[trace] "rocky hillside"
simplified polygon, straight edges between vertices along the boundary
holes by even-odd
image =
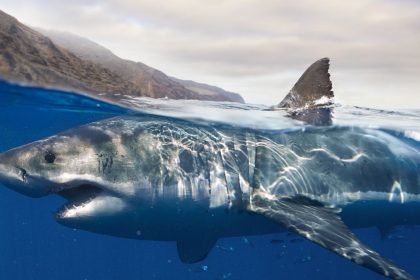
[[[170,78],[163,73],[143,64],[121,59],[108,50],[86,39],[73,35],[64,34],[60,35],[51,33],[49,37],[24,25],[14,18],[0,10],[0,78],[36,85],[73,90],[95,95],[100,94],[103,98],[115,100],[114,94],[120,94],[132,96],[144,96],[156,98],[214,100],[221,101],[244,101],[240,98],[227,96],[223,97],[216,95],[204,95],[196,91],[187,88],[180,83]]]
[[[188,89],[196,92],[200,94],[203,99],[217,100],[220,101],[229,100],[235,102],[241,103],[245,103],[245,102],[241,95],[236,93],[230,92],[218,87],[201,83],[199,83],[189,80],[183,80],[172,77],[169,77],[173,80],[179,83]]]
[[[68,51],[55,45],[50,39],[20,23],[15,19],[0,11],[0,76],[7,79],[37,85],[69,89],[95,94],[104,93],[111,95],[114,93],[124,92],[131,95],[140,95],[141,91],[130,82],[106,68],[89,61],[85,61]]]
[[[193,96],[198,95],[198,97],[188,97],[192,99],[224,101],[230,101],[244,103],[243,98],[238,94],[226,91],[220,88],[204,84],[191,81],[186,81],[170,77],[160,71],[146,65],[140,62],[135,62],[120,58],[104,47],[88,39],[69,33],[50,30],[38,29],[38,31],[49,37],[55,44],[65,48],[85,60],[89,60],[99,64],[126,78],[137,86],[140,87],[144,95],[151,97],[162,97],[175,98],[172,96],[184,96],[182,95]]]

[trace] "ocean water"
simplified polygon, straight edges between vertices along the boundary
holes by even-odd
[[[29,198],[0,186],[0,279],[196,279],[385,279],[379,275],[344,259],[320,247],[293,234],[282,233],[259,236],[249,236],[220,239],[207,258],[200,263],[187,265],[180,262],[174,242],[143,241],[118,238],[63,227],[54,221],[54,213],[64,203],[62,198],[53,196],[37,199]],[[122,107],[83,96],[38,88],[14,85],[6,82],[0,82],[0,152],[46,137],[66,129],[110,117],[128,114],[150,114],[173,118],[189,119],[192,123],[210,123],[221,126],[225,124],[264,130],[284,130],[300,128],[306,125],[298,120],[288,117],[285,111],[270,111],[267,106],[226,103],[121,98]],[[359,126],[382,130],[404,140],[420,150],[420,110],[392,111],[337,105],[333,109],[332,125]],[[368,245],[415,276],[420,277],[420,227],[403,226],[395,229],[383,239],[376,228],[354,229],[355,234]]]

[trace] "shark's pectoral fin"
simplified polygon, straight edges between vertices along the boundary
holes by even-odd
[[[304,197],[286,198],[278,199],[259,193],[253,195],[250,207],[250,211],[260,214],[272,220],[314,242],[354,262],[390,278],[395,279],[414,279],[413,277],[382,257],[377,253],[363,244],[347,227],[341,220],[337,213],[337,209],[324,207],[321,203]]]
[[[177,240],[177,248],[179,256],[182,262],[187,263],[195,263],[204,260],[216,243],[217,239],[211,236],[201,236],[201,238],[197,238],[181,240]]]

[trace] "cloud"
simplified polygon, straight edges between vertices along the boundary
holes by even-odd
[[[89,38],[109,48],[121,57],[141,61],[174,76],[212,83],[243,94],[247,101],[273,104],[278,102],[308,65],[318,58],[329,56],[332,60],[332,70],[337,98],[345,103],[381,107],[420,107],[420,56],[417,51],[420,47],[420,2],[411,0],[394,1],[388,0],[357,0],[348,2],[320,0],[290,1],[226,0],[214,0],[205,4],[201,1],[181,0],[163,2],[148,0],[73,1],[69,2],[39,0],[27,1],[12,1],[0,0],[1,7],[24,22],[35,26],[69,31]]]

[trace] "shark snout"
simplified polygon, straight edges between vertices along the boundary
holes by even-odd
[[[16,166],[5,163],[0,162],[0,183],[5,186],[9,188],[17,190],[17,189],[21,187],[21,185],[25,184],[26,177],[27,171],[22,168],[16,167]]]
[[[6,187],[15,191],[31,197],[40,197],[46,195],[46,190],[41,186],[32,178],[30,174],[23,166],[19,165],[10,152],[5,153],[0,155],[0,184]]]

